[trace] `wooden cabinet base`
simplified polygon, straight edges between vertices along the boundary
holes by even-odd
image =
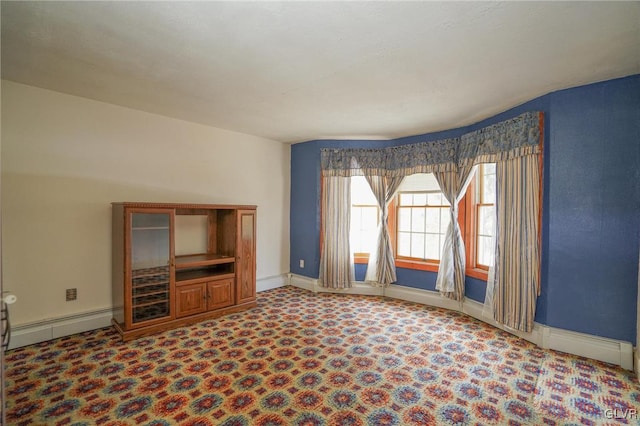
[[[124,329],[122,325],[114,319],[112,322],[116,330],[121,336],[124,341],[126,341],[161,332],[207,320],[217,318],[224,315],[243,311],[257,307],[257,301],[252,301],[224,308],[193,315],[187,317],[166,321],[159,324],[127,330]]]

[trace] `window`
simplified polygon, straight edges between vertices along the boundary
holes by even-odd
[[[433,173],[408,175],[403,181],[396,196],[389,206],[389,232],[393,245],[396,267],[434,271],[437,271],[448,226],[450,222],[450,204],[443,195]],[[496,172],[494,163],[485,163],[477,166],[476,172],[459,207],[459,223],[467,251],[466,261],[467,275],[486,280],[488,269],[494,262],[493,238],[495,234],[495,210]],[[351,195],[352,199],[350,241],[356,263],[366,263],[369,254],[376,244],[379,210],[377,203],[368,183],[363,176],[351,177]]]
[[[494,264],[494,243],[496,215],[495,211],[496,189],[496,167],[494,162],[477,165],[476,173],[470,184],[464,199],[460,204],[464,204],[466,218],[463,232],[466,249],[466,274],[473,277],[486,280],[489,267]]]
[[[496,178],[495,163],[487,163],[478,166],[476,178],[476,210],[477,224],[475,228],[476,244],[476,256],[475,261],[476,267],[483,269],[487,269],[494,263],[494,248],[493,239],[495,235],[495,216]]]
[[[403,181],[394,200],[389,207],[389,232],[391,236],[396,260],[396,267],[434,271],[438,271],[438,266],[442,253],[446,230],[450,222],[450,204],[442,194],[436,179],[432,173],[408,175]]]
[[[450,205],[440,191],[421,191],[419,192],[400,192],[397,197],[397,244],[396,257],[432,261],[440,261],[446,230],[450,222]]]
[[[357,257],[366,257],[375,246],[376,234],[378,225],[379,209],[374,195],[369,185],[364,176],[353,176],[351,179],[351,200],[352,204],[351,209],[350,244],[352,253]]]

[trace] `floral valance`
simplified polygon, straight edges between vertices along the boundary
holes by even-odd
[[[474,163],[503,161],[507,159],[541,152],[542,112],[527,112],[517,117],[465,134],[458,138],[373,149],[321,149],[321,165],[324,176],[352,176],[364,174],[382,176],[406,176],[411,174],[453,170],[470,161]]]

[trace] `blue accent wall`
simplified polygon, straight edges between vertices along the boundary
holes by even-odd
[[[320,194],[320,149],[332,147],[381,147],[449,138],[514,117],[523,112],[536,110],[545,112],[545,134],[541,290],[536,309],[536,322],[559,328],[627,341],[635,343],[638,281],[638,259],[640,235],[640,75],[628,77],[550,93],[470,126],[447,131],[383,141],[318,140],[291,145],[291,272],[317,279],[319,270]],[[428,290],[435,290],[436,273],[397,268],[398,284]],[[486,285],[484,281],[466,277],[466,297],[483,303]],[[356,279],[363,280],[366,265],[356,265]],[[299,268],[299,259],[305,259],[305,268]]]
[[[547,325],[634,342],[636,326],[640,203],[639,185],[640,153],[640,75],[557,92],[550,95],[550,140],[548,145],[550,178],[548,210],[549,216],[547,290]]]

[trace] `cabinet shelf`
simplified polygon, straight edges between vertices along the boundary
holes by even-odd
[[[166,279],[168,279],[169,271],[169,266],[159,266],[161,267],[156,267],[140,269],[135,269],[131,271],[132,278],[135,279],[158,277],[166,276]]]
[[[164,295],[159,295],[149,296],[145,296],[141,301],[138,301],[131,304],[134,309],[137,308],[153,305],[157,304],[166,303],[168,302],[168,296]]]
[[[146,292],[142,294],[137,295],[135,294],[131,297],[135,298],[133,299],[145,297],[162,294],[168,294],[168,290],[166,289],[161,289],[163,290],[159,290]]]
[[[168,278],[165,280],[151,282],[135,283],[131,287],[135,290],[141,290],[148,287],[158,286],[165,285],[163,286],[168,286],[170,282],[169,282]]]
[[[219,272],[211,271],[204,269],[195,269],[197,270],[181,271],[176,271],[176,285],[182,285],[194,283],[201,282],[205,280],[215,280],[227,278],[232,278],[236,275],[232,272]]]
[[[204,254],[183,255],[175,257],[176,269],[183,269],[229,263],[235,263],[235,257],[231,256],[204,253]]]

